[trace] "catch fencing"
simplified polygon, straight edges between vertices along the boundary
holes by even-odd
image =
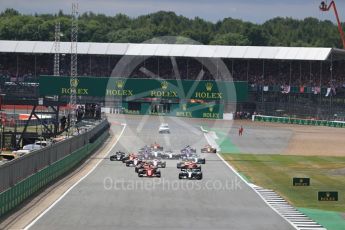
[[[85,146],[90,142],[90,139],[96,139],[102,134],[99,132],[106,132],[109,127],[109,122],[105,119],[101,121],[95,127],[83,133],[60,142],[51,145],[42,149],[25,155],[21,157],[6,163],[0,166],[0,192],[5,190],[15,185],[19,182],[33,174],[37,173],[44,168],[51,165]]]
[[[33,153],[24,158],[13,161],[10,165],[3,165],[0,169],[1,170],[0,174],[2,178],[8,178],[2,181],[2,187],[12,185],[0,193],[0,217],[2,217],[26,199],[54,180],[70,170],[87,157],[96,149],[100,146],[109,135],[109,124],[107,120],[104,120],[91,130],[85,133],[65,141],[39,151]],[[14,175],[10,175],[9,173],[14,173]],[[28,166],[28,170],[24,168]],[[15,172],[15,170],[19,170],[19,172]],[[21,179],[19,178],[25,177],[25,179]]]

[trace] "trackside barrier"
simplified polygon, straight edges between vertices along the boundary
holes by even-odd
[[[97,139],[100,135],[100,131],[109,128],[109,122],[105,119],[96,123],[97,125],[93,127],[87,131],[77,136],[72,137],[65,140],[39,150],[30,153],[23,156],[19,158],[6,163],[0,166],[0,193],[18,183],[22,180],[59,160],[65,157],[75,151],[79,149],[89,143],[90,139]]]
[[[27,178],[18,183],[0,194],[0,218],[9,211],[14,208],[30,196],[49,183],[53,181],[53,180],[67,172],[81,161],[91,154],[94,150],[102,144],[109,134],[108,132],[104,132],[99,138],[92,143],[88,143],[84,146],[75,151],[62,159],[41,170]]]
[[[307,125],[314,126],[324,126],[341,128],[345,128],[345,122],[341,121],[336,121],[318,120],[302,119],[286,117],[265,116],[262,115],[253,115],[252,119],[253,121],[264,122],[282,123],[289,124]]]

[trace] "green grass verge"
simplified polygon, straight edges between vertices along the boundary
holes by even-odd
[[[240,151],[238,147],[232,143],[232,142],[228,136],[228,134],[220,129],[214,128],[209,128],[209,127],[204,125],[200,125],[204,130],[209,131],[214,131],[216,134],[218,138],[218,139],[215,140],[218,145],[221,149],[221,152],[224,153],[239,153]]]
[[[215,129],[216,135],[217,133],[218,139],[216,141],[220,148],[221,148],[221,152],[232,153],[239,153],[240,151],[238,147],[232,143],[232,141],[228,138],[227,133],[220,131],[216,131]]]
[[[302,212],[325,227],[329,230],[341,230],[345,229],[345,167],[345,157],[307,156],[273,155],[268,155],[248,154],[240,153],[239,149],[232,143],[227,134],[218,129],[210,129],[216,132],[218,138],[216,141],[221,148],[223,158],[236,168],[239,173],[245,180],[266,188],[274,190]],[[339,191],[339,201],[335,202],[319,202],[317,199],[317,192],[322,190],[335,191]],[[311,187],[296,187],[292,186],[292,177],[311,177]],[[208,127],[203,128],[208,129]]]
[[[345,157],[308,156],[274,155],[242,154],[235,154],[222,154],[223,158],[236,168],[239,173],[247,178],[251,182],[264,188],[271,189],[275,191],[291,203],[294,207],[299,207],[300,211],[304,213],[321,224],[328,229],[334,230],[345,229],[345,219],[343,218],[345,211]],[[322,190],[327,191],[338,191],[339,195],[339,201],[335,202],[319,202],[317,199],[317,192]],[[292,177],[311,177],[311,186],[307,187],[296,187],[292,186]]]
[[[295,206],[300,207],[332,211],[345,212],[345,157],[302,156],[280,155],[265,155],[243,154],[223,154],[224,159],[230,162],[238,171],[246,176],[253,183],[268,189],[272,189],[276,191]],[[321,202],[317,201],[317,192],[322,190],[331,191],[339,191],[339,202]],[[311,186],[307,187],[296,187],[292,186],[292,177],[311,177]]]
[[[341,213],[337,212],[318,210],[316,209],[300,208],[298,210],[315,220],[317,220],[317,222],[325,227],[329,230],[344,230],[345,228],[345,222],[343,217]]]

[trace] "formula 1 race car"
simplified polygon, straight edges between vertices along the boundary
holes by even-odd
[[[128,155],[123,157],[122,160],[123,163],[127,163],[125,162],[129,160],[134,160],[132,159],[137,158],[137,155],[132,153],[131,153]]]
[[[134,167],[140,163],[141,162],[143,162],[137,158],[135,158],[131,160],[127,160],[125,163],[127,167]]]
[[[154,151],[161,150],[159,151],[163,151],[163,147],[156,143],[155,143],[151,145],[151,149]]]
[[[181,154],[178,154],[171,151],[166,151],[162,153],[161,156],[162,158],[167,159],[179,159],[181,158]]]
[[[152,164],[152,162],[143,161],[139,163],[135,166],[135,172],[137,173],[142,170],[145,169],[146,169],[150,167],[154,167]]]
[[[146,145],[145,146],[139,149],[138,151],[139,153],[146,152],[151,152],[151,147],[150,147]]]
[[[193,180],[191,179],[201,180],[203,176],[203,175],[200,169],[182,169],[180,173],[179,174],[179,179],[188,179]]]
[[[153,153],[151,152],[143,152],[145,153],[141,153],[138,155],[141,159],[146,160],[150,160],[155,158],[155,156],[151,154]]]
[[[166,162],[158,159],[153,159],[151,162],[154,167],[162,168],[166,168]]]
[[[110,161],[122,161],[123,159],[126,155],[124,152],[119,151],[117,152],[113,155],[110,156]]]
[[[196,149],[191,147],[191,146],[188,145],[182,149],[181,152],[183,154],[189,154],[196,153]]]
[[[138,177],[145,177],[143,176],[150,177],[156,177],[160,178],[161,177],[161,173],[157,168],[153,167],[147,167],[149,168],[145,168],[138,170]]]
[[[198,164],[204,164],[206,163],[206,159],[204,158],[202,158],[196,155],[192,155],[192,156],[186,158],[182,158],[188,160],[186,161],[191,161]]]
[[[205,147],[201,149],[201,153],[217,153],[217,149],[212,147],[211,145],[206,145]]]
[[[198,165],[197,163],[190,161],[181,161],[183,162],[178,162],[177,164],[177,168],[180,169],[200,169],[201,171],[201,165]]]
[[[162,156],[162,152],[160,151],[152,151],[151,155],[156,158],[158,158]]]

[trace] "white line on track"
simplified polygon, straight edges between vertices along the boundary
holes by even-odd
[[[66,191],[53,203],[43,212],[38,216],[29,224],[24,228],[24,230],[28,230],[30,228],[41,218],[50,210],[61,200],[76,186],[89,175],[93,172],[102,161],[104,159],[100,159],[92,169],[85,175],[81,178]],[[117,139],[106,154],[107,155],[109,154],[111,150],[115,147],[122,135],[126,127],[126,124],[121,124],[123,127],[121,132],[118,138]]]
[[[248,182],[243,178],[227,161],[226,162],[218,152],[217,155],[233,173],[234,173],[258,195],[270,208],[285,220],[293,227],[298,230],[326,230],[325,228],[307,216],[300,212],[272,190],[265,189]],[[204,133],[205,138],[209,144],[213,144],[216,142],[208,136],[209,132],[201,127],[201,129]],[[218,146],[217,144],[214,145]]]
[[[285,220],[292,226],[296,229],[298,230],[300,228],[298,228],[289,220],[280,214],[276,209],[272,207],[272,205],[268,203],[260,193],[253,188],[252,184],[248,183],[231,165],[226,161],[225,161],[219,153],[218,152],[217,155],[230,170],[235,174],[247,185],[251,188],[270,208]],[[209,138],[207,134],[209,133],[204,133],[205,138],[210,145],[212,142]],[[203,129],[202,126],[201,129]]]

